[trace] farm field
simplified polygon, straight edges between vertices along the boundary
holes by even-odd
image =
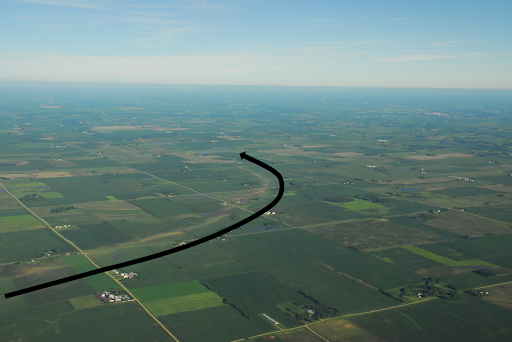
[[[510,138],[510,98],[497,93],[462,95],[465,91],[322,89],[263,87],[221,87],[111,86],[99,91],[72,84],[67,91],[0,87],[0,289],[9,292],[95,269],[93,262],[103,268],[186,245],[245,219],[271,202],[278,192],[279,182],[270,172],[240,157],[241,151],[275,168],[284,178],[284,197],[270,211],[236,230],[189,249],[86,278],[7,299],[0,297],[0,341],[132,341],[231,342],[236,340],[301,342],[340,341],[510,341],[512,261],[512,181],[512,149],[506,143]],[[405,306],[399,290],[437,280],[454,295],[425,300],[411,295]],[[101,300],[101,291],[133,296],[136,300]],[[490,293],[480,298],[469,293],[474,289]],[[502,99],[495,103],[489,100],[493,95]],[[262,314],[278,321],[277,326]]]
[[[144,302],[145,307],[155,316],[160,316],[203,309],[222,305],[222,299],[216,294],[212,292],[203,292],[192,294],[179,296],[148,301]]]
[[[463,301],[452,301],[432,300],[419,304],[379,313],[371,314],[350,318],[360,327],[386,340],[403,341],[428,341],[433,339],[505,341],[509,333],[508,328],[496,329],[512,317],[512,312],[491,303],[487,303],[482,300],[468,298]],[[440,324],[444,319],[452,322],[450,326]]]
[[[176,283],[163,285],[159,286],[140,288],[134,289],[130,291],[140,300],[143,301],[151,301],[160,299],[171,298],[196,294],[207,292],[210,291],[202,285],[199,281],[190,281],[188,282]]]

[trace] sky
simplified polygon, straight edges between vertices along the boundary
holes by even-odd
[[[352,1],[293,0],[144,0],[0,0],[0,81],[127,83],[231,85],[267,85],[369,87],[512,89],[512,1],[436,0],[423,1],[365,0]]]

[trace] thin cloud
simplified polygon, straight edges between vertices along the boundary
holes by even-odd
[[[399,56],[389,57],[383,57],[375,58],[375,62],[386,63],[408,62],[419,61],[431,60],[446,59],[450,59],[466,57],[473,56],[482,55],[479,53],[467,53],[465,54],[450,55],[434,54],[411,54]]]
[[[96,9],[101,7],[99,2],[78,0],[20,0],[18,1],[29,3],[34,3],[47,5],[58,6],[78,8],[89,9]]]

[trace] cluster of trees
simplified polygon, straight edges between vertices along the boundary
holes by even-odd
[[[363,200],[370,201],[377,204],[379,203],[383,203],[390,202],[390,200],[386,198],[368,194],[369,195],[364,195],[356,196],[356,198]]]
[[[50,209],[51,213],[57,213],[68,212],[68,211],[73,209],[77,209],[77,207],[73,205],[69,206],[67,206],[52,208],[51,211]]]
[[[310,185],[312,184],[304,184],[292,181],[290,181],[289,184],[292,188],[293,187],[297,189],[306,188],[314,188],[315,186]]]
[[[437,216],[426,214],[418,214],[414,216],[411,218],[422,221],[426,221],[437,218],[435,217]]]
[[[306,310],[299,313],[289,312],[287,314],[293,315],[297,320],[301,321],[305,321],[312,322],[321,319],[334,317],[341,315],[337,308],[329,306],[318,299],[310,295],[308,295],[302,291],[298,290],[299,293],[306,298],[311,300],[315,304],[305,305],[301,306]],[[300,305],[294,302],[291,302],[295,305],[300,306]]]
[[[266,221],[268,222],[264,222],[263,225],[264,226],[266,227],[275,226],[279,224],[281,224],[281,222],[271,221]]]
[[[386,295],[392,298],[401,302],[404,302],[404,299],[398,296],[396,296],[392,293],[388,291],[380,289],[378,290],[385,295]]]
[[[421,293],[423,297],[436,297],[447,300],[458,300],[462,299],[459,289],[451,285],[444,282],[443,279],[434,277],[424,278],[424,284],[416,284],[410,285],[400,288],[400,298],[408,296],[415,296],[419,293]],[[394,295],[385,293],[387,291],[380,291],[382,292],[400,301],[400,299]]]
[[[353,198],[347,197],[343,197],[329,196],[325,198],[324,197],[324,201],[334,202],[335,203],[339,203],[350,202],[354,200]]]
[[[19,199],[21,202],[30,201],[41,199],[44,197],[37,194],[29,194],[24,196]]]
[[[252,181],[247,181],[240,183],[240,185],[247,186],[259,186],[260,184],[260,183]]]
[[[486,277],[491,277],[495,276],[499,274],[500,273],[495,270],[489,269],[479,269],[473,272],[476,273]]]
[[[479,291],[475,289],[467,289],[469,290],[465,290],[464,292],[474,296],[481,297],[483,296],[483,292],[481,291]]]

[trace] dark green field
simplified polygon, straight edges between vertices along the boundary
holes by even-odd
[[[505,326],[512,318],[512,312],[495,305],[476,299],[468,298],[463,301],[457,302],[452,301],[432,300],[428,302],[378,313],[354,317],[352,320],[365,329],[384,339],[394,341],[429,341],[433,340],[466,341],[507,341],[510,333],[510,327]],[[450,320],[449,326],[443,323]]]
[[[130,241],[130,237],[123,233],[118,229],[107,223],[99,223],[97,224],[80,224],[79,229],[62,231],[62,235],[71,240],[76,242],[80,248],[91,249],[101,246],[106,246],[118,244],[125,242]]]
[[[220,342],[229,341],[263,333],[269,331],[269,327],[265,329],[255,323],[251,320],[242,317],[236,310],[229,306],[218,306],[220,307],[209,308],[196,311],[181,313],[158,317],[171,331],[175,331],[177,336],[180,340],[189,341],[204,341]]]
[[[31,230],[16,232],[11,232],[0,234],[0,239],[2,246],[0,249],[0,261],[4,262],[8,262],[24,260],[29,260],[41,256],[40,254],[46,251],[54,249],[62,253],[70,252],[74,250],[71,246],[67,244],[60,238],[50,231],[50,230],[46,228],[44,229]]]

